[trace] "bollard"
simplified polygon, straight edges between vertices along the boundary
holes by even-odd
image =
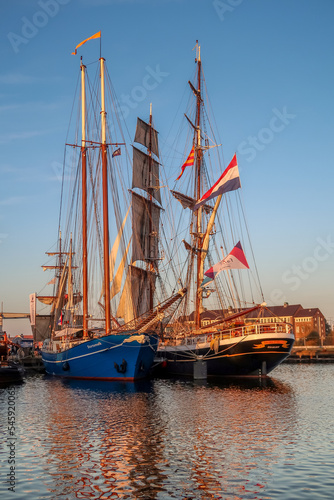
[[[196,380],[203,379],[207,379],[207,362],[200,359],[194,362],[193,377]]]
[[[261,377],[263,377],[267,376],[267,365],[266,361],[263,361],[262,364],[261,373]]]

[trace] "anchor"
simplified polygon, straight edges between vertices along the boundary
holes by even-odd
[[[123,359],[121,365],[118,365],[115,361],[114,366],[118,373],[125,373],[126,371],[127,366],[127,362]]]

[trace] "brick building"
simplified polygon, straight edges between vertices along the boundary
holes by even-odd
[[[326,335],[326,331],[325,327],[326,323],[324,316],[318,308],[308,308],[299,310],[294,317],[294,331],[296,339],[302,338],[306,338],[311,332],[317,332],[321,340],[324,340]]]
[[[296,339],[305,339],[312,332],[317,332],[322,342],[325,338],[326,333],[325,329],[326,321],[324,316],[318,308],[310,308],[304,309],[301,304],[290,305],[286,302],[284,305],[267,307],[261,311],[261,315],[259,318],[259,311],[253,311],[245,317],[245,322],[250,323],[257,320],[263,323],[270,323],[285,322],[293,325],[293,329]],[[201,313],[202,326],[207,326],[223,317],[227,318],[229,313],[233,313],[233,311],[212,310],[208,310]],[[189,317],[183,317],[178,320],[192,328],[194,323],[194,313],[190,313]]]

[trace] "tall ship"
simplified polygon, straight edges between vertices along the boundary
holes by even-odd
[[[175,157],[178,152],[183,151],[183,162],[180,173],[171,192],[178,203],[180,215],[177,219],[177,205],[173,210],[176,234],[185,236],[179,244],[180,282],[189,291],[159,345],[157,374],[206,377],[267,375],[290,354],[294,341],[292,326],[286,322],[286,318],[271,317],[269,323],[264,317],[266,305],[257,271],[245,216],[237,157],[235,153],[230,153],[228,163],[224,165],[222,148],[216,139],[217,135],[210,122],[213,113],[209,106],[199,46],[196,42],[196,67],[193,81],[189,81],[189,101],[183,120],[186,130],[180,127],[173,143]]]
[[[43,304],[40,316],[48,322],[49,334],[42,347],[42,359],[47,373],[65,378],[133,381],[147,377],[150,373],[158,345],[159,334],[186,293],[184,288],[169,294],[159,273],[159,263],[161,259],[160,238],[160,214],[162,210],[160,191],[158,134],[153,125],[152,110],[147,121],[138,118],[132,157],[127,153],[125,138],[120,126],[121,118],[117,110],[117,99],[103,58],[101,54],[92,81],[81,58],[79,80],[81,84],[78,97],[77,116],[69,128],[75,138],[65,146],[57,245],[47,253],[51,261],[42,267],[55,273],[48,283],[48,291],[52,285],[52,293],[31,294],[30,298],[32,327],[37,328],[36,302]],[[88,40],[101,38],[100,32],[80,43],[75,51]]]

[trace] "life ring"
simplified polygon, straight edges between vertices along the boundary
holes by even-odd
[[[208,334],[210,335],[207,335],[206,340],[207,342],[211,342],[212,338],[212,334]]]

